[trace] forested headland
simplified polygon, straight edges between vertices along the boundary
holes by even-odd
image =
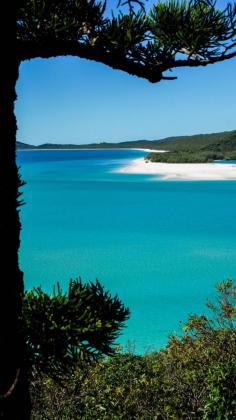
[[[217,160],[236,160],[236,131],[230,131],[232,132],[227,132],[208,134],[189,136],[175,137],[164,139],[159,141],[159,150],[165,150],[169,153],[158,153],[152,152],[147,156],[147,160],[154,162],[179,163],[208,163]]]

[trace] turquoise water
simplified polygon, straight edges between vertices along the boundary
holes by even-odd
[[[169,333],[180,330],[179,321],[185,321],[189,312],[202,313],[207,296],[213,296],[213,284],[228,277],[236,278],[236,226],[235,219],[236,197],[236,181],[168,181],[154,180],[151,176],[116,173],[111,172],[131,159],[144,156],[146,152],[130,150],[80,151],[22,151],[17,153],[23,179],[28,183],[23,189],[26,204],[21,210],[22,224],[20,262],[25,275],[25,288],[40,285],[49,292],[58,280],[65,286],[71,278],[80,276],[85,280],[99,279],[112,293],[116,293],[130,309],[132,315],[118,343],[134,342],[137,352],[158,348],[166,343]]]

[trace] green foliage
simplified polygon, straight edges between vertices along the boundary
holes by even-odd
[[[162,75],[165,71],[184,66],[204,66],[236,56],[235,44],[236,22],[236,5],[229,5],[223,10],[217,8],[215,2],[211,0],[197,0],[185,1],[169,0],[165,2],[157,1],[148,13],[145,8],[145,3],[141,0],[118,1],[118,8],[113,14],[106,10],[106,2],[93,0],[54,0],[50,1],[38,0],[20,0],[17,12],[17,35],[19,51],[19,55],[22,60],[40,56],[46,57],[70,54],[92,59],[147,79],[152,82],[158,82],[162,79],[176,79],[169,75]],[[123,13],[125,5],[127,12]]]
[[[207,379],[208,386],[207,389],[207,398],[204,407],[203,420],[215,420],[228,419],[226,420],[234,419],[236,414],[236,360],[234,359],[233,361],[217,364],[210,370]]]
[[[227,152],[226,156],[225,157],[226,160],[236,160],[236,151],[234,152]]]
[[[52,39],[57,39],[61,41],[87,41],[94,36],[94,33],[101,30],[106,21],[103,16],[104,10],[104,3],[94,0],[52,0],[48,1],[38,0],[21,0],[22,5],[18,10],[17,22],[18,30],[17,35],[18,39],[26,42],[37,41],[37,42]]]
[[[159,150],[168,150],[168,153],[151,153],[147,156],[147,160],[154,162],[181,163],[203,163],[212,162],[215,160],[232,160],[236,159],[236,135],[235,130],[231,132],[227,132],[214,134],[204,135],[186,136],[161,140],[159,143]],[[158,149],[158,142],[155,142],[155,145]]]
[[[111,20],[107,20],[106,26],[102,36],[101,37],[99,42],[104,42],[111,51],[122,52],[127,51],[131,48],[132,49],[137,44],[144,42],[146,37],[147,25],[144,13],[141,9],[137,14],[133,13],[126,15],[120,12],[117,18],[113,15]]]
[[[212,7],[211,1],[185,1],[180,2],[175,0],[170,0],[164,3],[160,2],[153,6],[150,15],[150,25],[156,41],[172,52],[178,51],[184,53],[188,50],[190,55],[199,54],[205,55],[207,49],[212,49],[216,48],[219,41],[228,30],[227,17],[225,13]]]
[[[131,353],[120,353],[91,365],[87,365],[86,371],[79,368],[75,369],[73,375],[69,378],[65,378],[62,386],[47,378],[34,378],[31,384],[33,407],[33,419],[38,420],[56,418],[68,420],[80,418],[86,420],[94,418],[98,420],[120,420],[124,419],[159,420],[171,419],[176,420],[214,419],[219,420],[225,419],[232,420],[236,419],[236,331],[235,327],[236,305],[236,289],[231,279],[217,285],[218,298],[211,302],[207,301],[208,315],[191,315],[184,327],[184,335],[171,337],[166,348],[154,353],[138,356]]]
[[[151,162],[155,162],[176,163],[207,163],[212,162],[215,160],[224,159],[224,155],[221,153],[217,152],[187,152],[182,151],[178,152],[156,153],[150,153],[147,157],[146,159]]]
[[[29,365],[38,371],[46,373],[54,377],[60,376],[64,372],[85,360],[90,360],[103,355],[109,355],[114,353],[114,342],[129,315],[129,311],[121,302],[117,296],[113,297],[105,291],[99,282],[82,284],[81,280],[70,280],[68,293],[63,293],[59,286],[51,297],[39,288],[26,292],[23,299],[23,319],[24,331],[27,341]]]
[[[160,150],[177,151],[187,151],[192,152],[209,151],[227,153],[234,151],[236,151],[236,130],[232,131],[208,134],[200,134],[191,136],[187,136],[171,137],[151,142],[149,142],[149,148],[155,148]],[[148,147],[148,144],[145,145]]]

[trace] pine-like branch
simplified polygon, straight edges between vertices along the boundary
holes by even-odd
[[[20,61],[38,57],[46,58],[65,55],[70,55],[93,60],[142,78],[154,83],[164,79],[170,80],[177,79],[165,74],[166,71],[181,67],[197,67],[215,63],[230,59],[236,56],[236,5],[229,5],[223,10],[218,10],[212,0],[191,0],[190,2],[171,0],[164,3],[158,2],[147,15],[142,6],[137,9],[131,7],[128,14],[124,14],[120,11],[117,16],[112,16],[109,20],[105,15],[105,4],[91,0],[54,0],[47,2],[40,0],[23,0],[23,7],[19,10],[18,27],[18,48]]]

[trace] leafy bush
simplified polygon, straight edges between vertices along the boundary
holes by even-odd
[[[236,416],[236,332],[235,326],[236,310],[236,289],[231,279],[217,285],[218,298],[214,303],[207,301],[207,306],[212,314],[201,316],[191,315],[186,323],[183,336],[174,336],[170,338],[167,346],[159,351],[141,356],[119,352],[114,356],[99,360],[97,363],[83,365],[83,368],[76,366],[71,377],[64,377],[60,385],[45,375],[41,377],[34,377],[31,384],[33,407],[32,419],[62,419],[107,420],[138,419],[142,420],[187,419],[213,419],[219,420],[223,419],[234,420]]]
[[[214,419],[234,419],[236,415],[236,359],[228,362],[222,362],[214,366],[209,372],[207,380],[208,380],[207,397],[204,408],[203,420]]]

